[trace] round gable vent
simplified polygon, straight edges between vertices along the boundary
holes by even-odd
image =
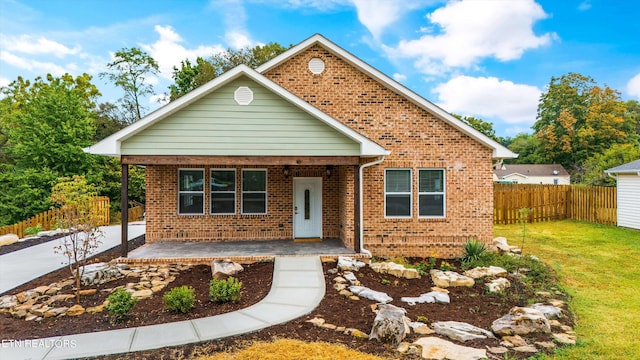
[[[249,105],[253,100],[253,93],[251,89],[245,86],[242,86],[237,88],[234,93],[234,100],[240,105]]]
[[[323,60],[319,58],[312,58],[309,62],[308,67],[310,71],[314,74],[321,74],[325,69],[325,64]]]

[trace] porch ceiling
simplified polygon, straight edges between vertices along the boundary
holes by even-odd
[[[232,165],[358,165],[360,158],[357,156],[189,156],[129,155],[122,155],[121,160],[122,164],[137,165]]]

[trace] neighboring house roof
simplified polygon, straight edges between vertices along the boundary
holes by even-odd
[[[361,60],[355,56],[319,34],[316,34],[257,68],[256,70],[261,73],[273,68],[309,48],[317,44],[323,47],[337,55],[350,64],[366,74],[376,80],[388,89],[406,98],[423,109],[433,114],[458,130],[493,150],[493,158],[499,159],[510,158],[517,158],[519,155],[514,153],[499,143],[470,126],[396,81]]]
[[[106,138],[94,145],[85,149],[89,153],[102,155],[117,156],[121,155],[121,146],[122,142],[141,132],[145,129],[186,107],[226,84],[242,76],[246,76],[329,126],[345,136],[360,144],[360,156],[376,156],[389,155],[389,151],[347,126],[294,95],[274,82],[245,65],[240,65],[198,88],[153,112],[142,119]]]
[[[198,88],[160,108],[133,124],[106,138],[94,145],[85,149],[89,153],[102,155],[121,156],[121,143],[159,121],[186,107],[227,83],[241,76],[245,75],[336,130],[345,136],[359,143],[361,156],[375,156],[388,155],[390,152],[356,131],[294,95],[290,92],[262,75],[264,73],[314,45],[319,45],[332,52],[350,64],[377,81],[390,90],[408,99],[421,108],[429,112],[466,135],[493,150],[493,158],[501,159],[508,158],[515,158],[519,156],[492,139],[473,128],[361,60],[322,36],[316,34],[254,70],[244,65],[239,66],[227,72]]]
[[[570,176],[570,174],[566,171],[562,165],[558,164],[505,164],[499,169],[495,169],[494,174],[499,178],[504,178],[513,175],[517,175],[525,177],[542,177],[547,176],[551,177]]]
[[[605,173],[612,174],[617,174],[626,173],[630,174],[637,173],[640,175],[640,159],[609,169],[605,170]]]

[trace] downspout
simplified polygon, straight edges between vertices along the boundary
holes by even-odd
[[[360,248],[361,253],[366,253],[370,258],[373,254],[368,250],[364,248],[363,237],[364,233],[363,218],[363,170],[368,167],[382,163],[385,159],[384,154],[381,158],[375,161],[367,163],[360,165],[359,174],[359,205],[360,209],[359,214],[360,232],[359,236]]]

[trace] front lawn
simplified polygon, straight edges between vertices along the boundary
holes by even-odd
[[[576,317],[576,329],[579,340],[578,346],[559,350],[554,359],[640,359],[640,349],[638,342],[640,335],[640,231],[568,220],[564,221],[526,224],[526,235],[523,253],[536,255],[553,267],[557,272],[563,287],[572,298],[570,303],[573,313]],[[504,236],[509,240],[509,244],[520,246],[522,238],[522,224],[515,225],[496,225],[494,230],[495,236]]]

